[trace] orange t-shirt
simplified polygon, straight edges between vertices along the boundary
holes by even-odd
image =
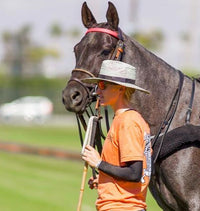
[[[102,211],[122,211],[126,210],[137,211],[142,209],[146,209],[146,202],[145,204],[147,189],[149,183],[151,171],[151,151],[150,134],[150,130],[148,125],[139,113],[133,110],[130,110],[117,115],[114,119],[103,146],[102,156],[102,160],[114,165],[120,166],[124,166],[125,162],[132,161],[143,161],[143,175],[140,182],[132,182],[128,181],[120,180],[108,175],[101,171],[99,171],[98,198],[96,202],[97,210]]]

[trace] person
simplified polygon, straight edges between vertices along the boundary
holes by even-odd
[[[151,154],[150,131],[149,126],[138,112],[131,107],[131,96],[136,91],[140,91],[145,93],[149,93],[148,91],[136,85],[135,84],[136,68],[124,62],[109,60],[104,60],[100,70],[99,76],[95,78],[88,78],[81,80],[85,83],[97,83],[98,88],[97,93],[100,99],[100,104],[103,106],[111,106],[114,112],[114,118],[104,143],[101,155],[91,146],[87,145],[82,155],[82,159],[87,162],[90,166],[98,169],[99,171],[98,179],[91,178],[89,181],[90,188],[98,188],[98,197],[96,203],[96,207],[98,211],[123,211],[127,210],[136,211],[146,210],[146,200],[147,188],[149,183],[151,171]]]

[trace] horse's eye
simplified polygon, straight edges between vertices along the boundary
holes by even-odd
[[[111,51],[109,50],[103,50],[101,54],[102,55],[106,56],[110,54]]]

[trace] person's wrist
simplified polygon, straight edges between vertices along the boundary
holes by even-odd
[[[98,169],[102,161],[103,160],[99,160],[95,167]]]

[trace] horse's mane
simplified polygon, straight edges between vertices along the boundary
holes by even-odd
[[[137,48],[137,53],[138,53],[143,57],[143,61],[142,62],[144,66],[144,61],[148,61],[148,67],[150,66],[160,68],[158,69],[162,69],[164,68],[170,70],[174,72],[177,72],[177,69],[172,66],[165,61],[154,53],[149,50],[140,44],[139,42],[128,35],[124,33],[123,32],[123,36],[130,47],[132,45],[136,50]]]

